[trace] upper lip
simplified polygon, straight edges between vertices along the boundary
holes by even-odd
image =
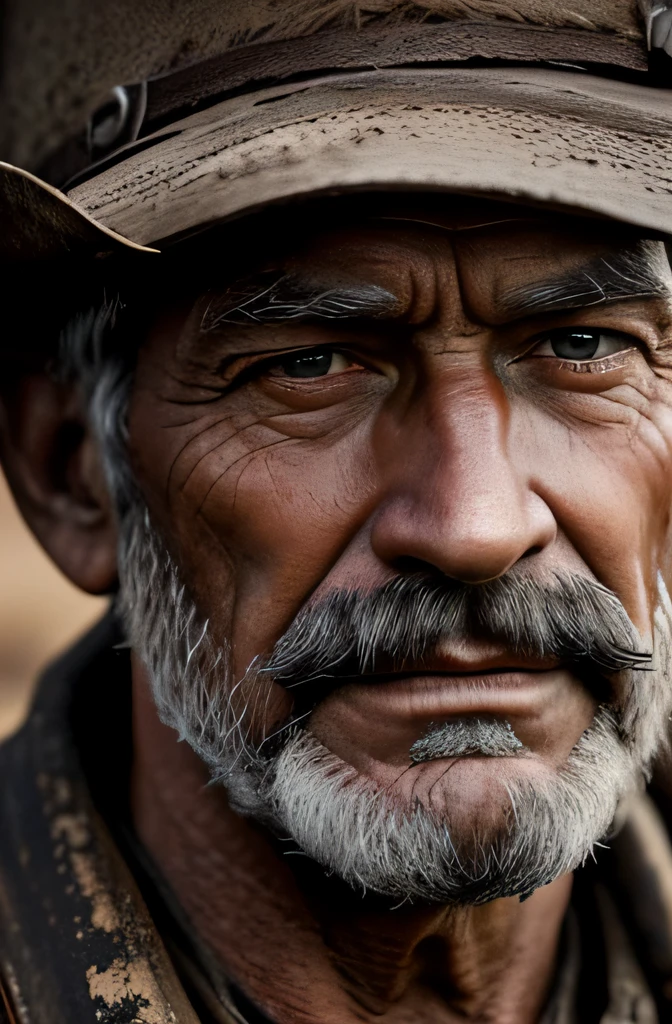
[[[540,673],[554,670],[560,667],[562,663],[559,659],[526,657],[502,648],[497,650],[492,645],[485,650],[472,646],[460,650],[437,652],[425,659],[412,661],[380,664],[365,672],[335,673],[333,677],[326,675],[321,678],[333,678],[344,682],[358,679],[376,681],[436,675],[465,676],[493,675],[507,673]]]
[[[317,674],[309,678],[290,684],[298,709],[303,709],[304,705],[314,707],[330,694],[344,686],[372,686],[401,683],[407,680],[431,677],[474,678],[489,676],[498,690],[504,688],[504,680],[495,681],[496,677],[510,674],[512,678],[511,685],[519,686],[523,679],[514,684],[513,679],[516,673],[520,676],[547,673],[559,668],[562,663],[557,659],[546,659],[526,657],[512,652],[499,645],[478,645],[470,643],[436,651],[425,659],[413,659],[375,664],[361,672],[355,664],[349,672],[344,665],[341,672]]]
[[[549,672],[560,667],[560,660],[556,658],[532,657],[514,653],[505,647],[495,644],[486,644],[466,643],[447,649],[434,651],[430,656],[420,660],[398,663],[391,667],[369,673],[372,677],[425,676],[437,675],[448,676],[468,676],[493,675],[508,672]]]
[[[506,671],[535,672],[549,671],[559,667],[561,661],[556,658],[536,658],[513,653],[509,650],[492,645],[486,650],[480,649],[475,644],[451,651],[437,652],[419,667],[424,674],[431,672],[455,675],[474,675]]]

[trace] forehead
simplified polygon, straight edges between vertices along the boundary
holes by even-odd
[[[593,256],[624,251],[646,251],[651,258],[657,253],[664,258],[664,246],[641,238],[631,231],[596,220],[555,216],[522,208],[493,206],[485,204],[472,204],[465,212],[436,209],[389,209],[367,215],[343,216],[336,224],[331,219],[315,223],[303,234],[299,232],[292,240],[281,245],[280,251],[288,263],[315,263],[344,271],[355,263],[360,274],[364,263],[392,269],[395,263],[455,260],[464,272],[483,267],[488,279],[539,274],[543,275],[554,269],[583,264]]]
[[[427,194],[421,197],[361,197],[354,199],[339,198],[264,211],[228,227],[216,229],[177,246],[171,255],[185,270],[189,265],[202,272],[226,270],[229,274],[248,271],[260,265],[318,262],[333,269],[346,269],[353,259],[389,266],[422,254],[429,259],[445,259],[448,249],[465,267],[477,260],[506,275],[583,261],[590,253],[636,247],[642,240],[632,229],[596,219],[558,214],[513,204]],[[663,244],[654,247],[664,256]]]
[[[546,306],[548,310],[624,298],[669,294],[672,280],[664,243],[639,237],[633,231],[601,221],[562,215],[501,203],[425,195],[421,197],[361,197],[355,201],[341,199],[280,210],[270,210],[237,225],[196,238],[179,248],[189,295],[226,292],[225,303],[242,301],[263,291],[277,276],[288,275],[310,290],[362,283],[378,285],[404,300],[418,286],[432,282],[432,290],[457,282],[465,298],[485,321],[504,322]]]
[[[496,223],[462,226],[425,221],[387,216],[319,230],[287,247],[281,254],[282,265],[287,270],[311,274],[333,274],[335,278],[364,277],[373,279],[384,276],[391,280],[398,274],[419,276],[424,272],[449,272],[452,267],[463,284],[497,293],[513,286],[520,280],[546,280],[555,274],[586,266],[589,262],[628,252],[636,261],[637,255],[660,271],[664,270],[663,245],[598,229],[578,225],[574,228],[563,228],[542,218],[512,218]]]

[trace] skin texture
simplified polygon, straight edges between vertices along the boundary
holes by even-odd
[[[650,641],[657,572],[670,584],[669,512],[672,486],[672,275],[661,244],[641,245],[601,227],[475,204],[467,215],[391,201],[372,219],[318,230],[250,267],[307,278],[324,290],[376,285],[393,297],[390,309],[367,320],[259,323],[230,312],[255,291],[226,277],[205,292],[185,288],[161,307],[140,350],[129,418],[131,464],[150,510],[216,638],[230,644],[234,679],[272,646],[307,600],[341,587],[374,588],[400,573],[424,571],[477,585],[521,566],[542,576],[561,569],[590,575],[616,592],[645,641]],[[134,663],[136,757],[132,799],[137,830],[198,930],[247,993],[279,1022],[429,1021],[535,1022],[547,995],[572,880],[564,876],[525,901],[498,900],[479,908],[397,908],[356,896],[301,857],[288,857],[267,833],[229,811],[223,790],[205,789],[206,772],[193,753],[156,719],[141,664]],[[414,664],[393,683],[350,683],[335,690],[313,713],[309,727],[328,748],[394,794],[402,805],[417,797],[449,816],[453,831],[501,826],[507,808],[501,783],[509,772],[535,779],[561,765],[593,718],[598,696],[561,664],[531,664],[478,638],[445,646],[421,676]],[[72,496],[73,484],[56,486],[43,468],[37,497],[43,542],[80,586],[103,587],[113,541],[106,504],[83,453],[87,435],[70,455],[71,478],[99,519],[80,533],[97,553],[97,575],[74,526],[64,553],[57,539],[64,520],[54,493]],[[476,758],[409,766],[409,747],[434,720],[477,712],[505,718],[532,753],[525,761]],[[33,395],[24,395],[20,415],[8,410],[4,455],[17,493],[33,488],[58,420],[41,423]],[[262,740],[291,710],[292,696],[271,681],[248,719],[254,736]],[[549,339],[577,329],[601,331],[605,355],[588,363],[557,356]],[[316,349],[336,354],[327,376],[293,377],[287,358]],[[595,270],[617,267],[625,288],[595,288]],[[583,284],[551,302],[547,285],[573,276]],[[39,443],[23,441],[30,413]],[[636,286],[644,261],[648,284]],[[637,272],[623,259],[639,256]]]

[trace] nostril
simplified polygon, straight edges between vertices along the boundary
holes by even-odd
[[[422,559],[410,556],[401,556],[393,561],[392,566],[396,571],[405,576],[414,575],[421,575],[427,578],[445,580],[445,573],[431,563]]]
[[[543,549],[541,545],[533,545],[525,551],[522,557],[524,559],[541,553]]]

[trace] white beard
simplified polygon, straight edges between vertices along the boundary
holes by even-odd
[[[138,505],[124,517],[120,556],[120,604],[131,645],[147,667],[159,716],[185,739],[208,766],[214,778],[225,785],[233,808],[292,838],[315,861],[356,888],[372,890],[395,899],[417,899],[447,903],[479,903],[502,896],[525,895],[582,864],[595,846],[610,830],[621,798],[643,782],[652,758],[665,740],[672,699],[668,668],[672,654],[672,608],[662,581],[655,621],[655,665],[647,670],[627,670],[627,701],[618,714],[603,706],[560,770],[549,770],[538,783],[510,783],[506,788],[510,809],[504,829],[495,837],[474,836],[468,843],[454,841],[446,822],[424,806],[402,807],[388,794],[320,744],[307,728],[288,727],[285,744],[273,756],[265,757],[249,740],[244,710],[235,713],[227,650],[214,643],[162,542],[150,524],[147,513]]]

